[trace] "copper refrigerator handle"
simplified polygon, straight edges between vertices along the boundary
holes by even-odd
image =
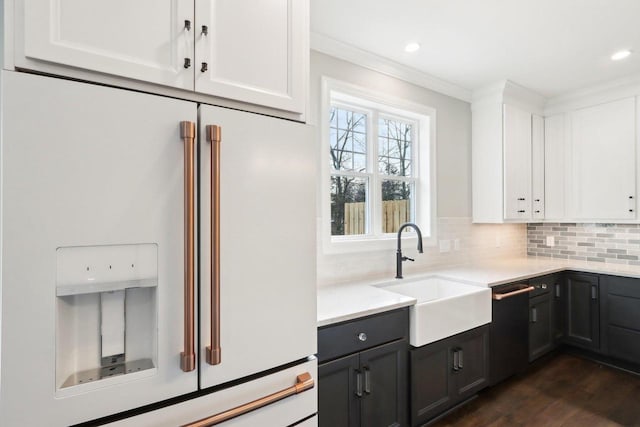
[[[236,417],[271,404],[296,394],[312,389],[314,386],[314,381],[309,372],[306,372],[297,376],[295,384],[282,390],[261,398],[218,414],[185,425],[182,427],[207,427],[216,425]]]
[[[180,366],[183,371],[188,372],[195,369],[194,318],[194,300],[195,296],[194,267],[195,210],[195,122],[183,121],[180,124],[180,131],[184,146],[184,272],[184,350],[180,356]]]
[[[206,130],[207,139],[211,144],[211,224],[210,228],[211,232],[210,263],[211,267],[210,296],[211,317],[210,324],[210,345],[206,350],[206,361],[211,365],[221,364],[220,326],[220,173],[221,127],[216,125],[207,125]]]

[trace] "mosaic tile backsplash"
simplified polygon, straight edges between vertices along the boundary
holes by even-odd
[[[532,256],[620,264],[640,265],[640,226],[636,224],[554,223],[532,223],[527,225],[527,255]],[[554,245],[548,245],[548,239],[552,235]]]

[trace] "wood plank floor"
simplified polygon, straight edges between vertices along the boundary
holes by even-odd
[[[559,354],[537,366],[524,376],[516,377],[480,393],[478,398],[433,424],[429,427],[467,426],[514,427],[520,426],[569,427],[640,426],[640,377],[617,370],[569,354]]]

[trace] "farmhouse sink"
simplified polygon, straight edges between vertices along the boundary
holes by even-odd
[[[410,345],[417,347],[422,346],[459,333],[491,322],[491,288],[476,286],[433,276],[409,281],[397,281],[380,286],[382,289],[417,299],[417,303],[410,307]]]

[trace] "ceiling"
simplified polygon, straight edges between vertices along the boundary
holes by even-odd
[[[311,0],[311,33],[329,38],[388,59],[468,90],[475,90],[507,79],[549,98],[634,75],[640,75],[640,0],[335,0]],[[610,56],[621,48],[636,51],[623,61],[611,61]],[[421,49],[414,53],[404,53],[404,46],[411,41],[419,42]]]

